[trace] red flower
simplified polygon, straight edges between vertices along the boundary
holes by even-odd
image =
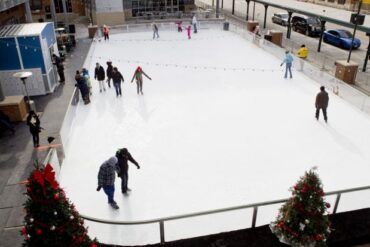
[[[325,196],[325,194],[322,190],[318,193],[320,193],[320,196]]]
[[[90,247],[99,247],[94,243],[92,243]]]
[[[298,189],[298,185],[294,185],[294,190],[297,191]]]
[[[53,198],[55,199],[53,200],[58,200],[59,198],[59,193],[55,193],[57,194],[54,194]]]
[[[21,231],[21,233],[24,237],[25,236],[27,235],[27,231],[26,227],[23,227]]]
[[[330,203],[325,203],[325,207],[328,208],[332,207],[331,206]]]
[[[315,241],[319,241],[323,240],[323,237],[320,235],[316,235],[314,238]]]
[[[36,229],[36,233],[37,235],[41,235],[42,234],[42,230],[40,229]]]

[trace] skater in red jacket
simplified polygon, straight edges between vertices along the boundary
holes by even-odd
[[[188,39],[191,39],[191,26],[189,25],[186,29],[187,31]]]

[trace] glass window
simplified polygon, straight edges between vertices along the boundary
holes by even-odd
[[[61,13],[65,12],[63,10],[63,1],[61,0],[54,0],[55,7],[56,13]],[[71,0],[65,0],[67,9],[67,12],[72,12],[72,9]]]
[[[41,10],[42,8],[42,0],[30,0],[30,6],[31,10]]]

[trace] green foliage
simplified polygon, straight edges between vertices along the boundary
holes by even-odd
[[[276,220],[270,224],[270,228],[281,241],[291,244],[293,246],[326,246],[325,242],[331,232],[329,218],[328,220],[327,209],[330,208],[330,204],[325,202],[323,198],[324,194],[321,181],[315,171],[311,169],[291,188],[292,196],[281,208]]]
[[[32,247],[47,247],[51,246],[76,247],[97,247],[97,239],[91,240],[87,234],[87,230],[84,226],[84,222],[73,205],[66,196],[64,190],[60,188],[55,178],[55,173],[49,164],[44,167],[37,166],[28,179],[26,186],[27,190],[26,194],[27,198],[25,205],[26,215],[24,220],[25,225],[21,232],[24,237],[24,241],[23,246]]]

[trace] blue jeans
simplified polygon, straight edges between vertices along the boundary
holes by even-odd
[[[103,186],[102,186],[105,193],[108,197],[108,203],[112,203],[116,202],[114,200],[114,193],[115,189],[114,185],[105,185]]]
[[[286,63],[286,67],[285,74],[284,78],[287,78],[288,70],[290,74],[290,78],[292,78],[292,74],[291,69],[292,64],[290,63]]]
[[[194,32],[195,33],[197,33],[197,24],[193,24]]]
[[[116,89],[116,94],[117,96],[122,95],[121,88],[121,83],[114,83],[115,91]]]

